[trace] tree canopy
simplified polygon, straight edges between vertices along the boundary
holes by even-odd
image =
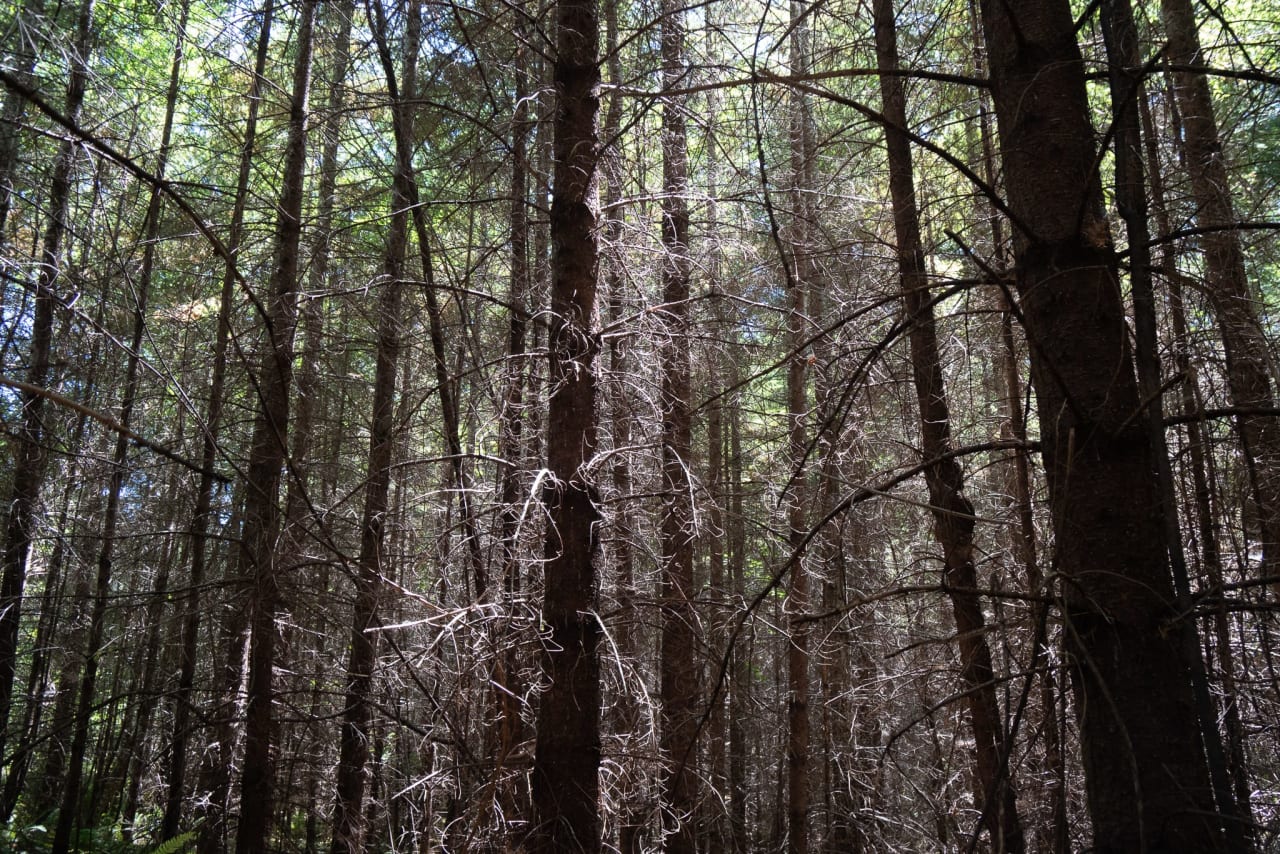
[[[21,0],[0,5],[0,497],[0,851],[890,851],[1266,851],[1280,835],[1280,679],[1276,673],[1280,545],[1280,6],[1270,0],[952,0],[631,2],[627,0],[167,0]]]

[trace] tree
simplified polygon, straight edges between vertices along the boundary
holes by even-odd
[[[78,151],[73,141],[67,139],[60,145],[51,178],[47,202],[48,215],[43,234],[39,270],[34,287],[34,310],[31,322],[26,388],[21,391],[21,422],[10,489],[0,585],[0,751],[6,745],[18,651],[18,637],[27,567],[33,536],[34,516],[42,483],[46,459],[45,388],[51,382],[54,310],[58,297],[55,291],[64,262],[62,255],[70,207],[71,177]],[[91,0],[84,0],[78,9],[71,71],[68,77],[64,113],[74,122],[84,101],[87,82],[93,7]]]
[[[1140,409],[1131,351],[1126,338],[1115,254],[1103,214],[1081,61],[1066,3],[1012,4],[982,3],[1009,212],[1014,218],[1017,286],[1028,338],[1063,591],[1066,643],[1080,717],[1081,740],[1095,844],[1099,851],[1157,850],[1170,847],[1225,851],[1201,748],[1190,684],[1178,645],[1159,628],[1178,619],[1158,518],[1159,503],[1150,478],[1152,450],[1146,435],[1130,416]],[[1040,168],[1045,157],[1061,165],[1053,171]]]
[[[971,591],[978,587],[975,564],[974,507],[965,494],[964,475],[958,462],[948,456],[952,448],[950,415],[917,211],[911,149],[903,131],[908,127],[903,79],[893,74],[899,70],[893,0],[876,0],[874,7],[877,58],[881,72],[880,85],[886,120],[885,132],[898,259],[910,339],[912,369],[918,402],[922,453],[927,460],[941,460],[925,471],[937,539],[943,551],[945,583],[954,613],[961,666],[976,752],[975,797],[995,851],[1021,852],[1025,847],[1014,786],[1007,772],[1008,747],[996,695],[991,652],[987,644],[985,620],[980,600]]]
[[[597,54],[599,24],[596,0],[560,0],[556,6],[554,175],[551,214],[552,265],[548,419],[554,427],[547,438],[547,482],[543,498],[548,510],[541,620],[546,627],[542,665],[546,686],[540,698],[532,782],[534,817],[529,846],[536,852],[599,851],[598,775],[600,760],[599,618],[594,609],[600,514],[589,464],[596,444],[596,380],[593,365],[600,343],[593,330],[599,263],[594,200],[599,152],[596,124],[600,72]]]
[[[664,836],[665,850],[674,854],[692,854],[696,845],[694,812],[696,803],[697,680],[694,653],[697,639],[694,608],[694,533],[691,447],[689,309],[691,263],[689,241],[687,138],[683,102],[672,98],[664,105],[662,123],[663,188],[661,241],[665,255],[662,264],[663,336],[660,347],[662,366],[662,460],[664,504],[661,523],[662,571],[659,594],[664,607],[661,649],[662,746],[666,762]],[[681,9],[672,1],[662,6],[662,54],[664,87],[677,88],[684,77],[684,27]]]
[[[1195,63],[1157,48],[1178,22],[1135,17],[1128,5],[918,0],[776,4],[512,3],[314,3],[94,4],[25,3],[1,34],[0,176],[7,206],[0,249],[0,484],[6,507],[0,676],[8,674],[0,850],[167,848],[322,851],[538,851],[1239,850],[1266,843],[1280,770],[1267,520],[1269,397],[1238,394],[1241,353],[1269,373],[1277,200],[1274,3],[1201,7]],[[1184,73],[1207,81],[1230,210],[1211,217],[1196,191]],[[1240,345],[1215,278],[1211,235],[1236,236],[1255,338]]]
[[[275,249],[263,320],[267,342],[258,374],[258,405],[249,464],[240,563],[248,597],[250,637],[249,646],[248,702],[245,725],[245,755],[240,782],[241,813],[236,835],[236,850],[251,854],[267,851],[274,805],[274,669],[276,665],[276,616],[281,604],[275,554],[280,515],[278,489],[286,455],[300,254],[304,169],[306,161],[308,99],[310,87],[315,0],[304,0],[299,12],[297,46],[290,100],[287,148],[275,236]]]
[[[395,386],[400,349],[401,299],[408,232],[410,185],[414,180],[410,134],[412,124],[421,8],[413,1],[408,5],[402,86],[396,84],[395,70],[387,40],[385,15],[380,5],[373,7],[373,30],[392,102],[396,157],[391,200],[392,219],[384,252],[382,294],[379,300],[376,362],[367,477],[356,582],[356,599],[350,636],[346,699],[342,723],[332,848],[333,854],[364,850],[364,792],[370,740],[371,698],[380,602],[386,569],[384,528],[387,515],[393,446],[395,442]]]
[[[1182,118],[1182,141],[1195,207],[1195,221],[1207,231],[1201,236],[1207,285],[1226,350],[1227,381],[1233,406],[1241,410],[1238,423],[1264,550],[1263,575],[1280,575],[1280,427],[1275,420],[1250,414],[1250,410],[1275,408],[1268,344],[1260,321],[1257,300],[1247,276],[1227,169],[1191,2],[1187,0],[1162,0],[1161,11],[1168,40],[1168,61],[1173,67],[1174,91]]]

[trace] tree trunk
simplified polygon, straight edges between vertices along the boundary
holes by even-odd
[[[1178,606],[1185,615],[1195,611],[1183,546],[1174,481],[1165,434],[1162,381],[1151,260],[1146,179],[1143,167],[1139,104],[1142,79],[1130,70],[1139,66],[1138,36],[1128,0],[1104,0],[1101,6],[1101,21],[1108,55],[1115,145],[1115,190],[1117,205],[1125,222],[1130,250],[1130,281],[1134,308],[1135,352],[1139,391],[1145,404],[1159,505],[1158,516],[1162,524]],[[1231,851],[1246,851],[1249,847],[1242,833],[1210,691],[1195,622],[1185,619],[1178,626],[1183,655],[1191,680],[1202,742],[1219,811],[1226,819],[1224,830]]]
[[[0,574],[0,756],[5,753],[17,659],[17,650],[22,601],[36,510],[46,462],[45,397],[24,390],[19,396],[22,414],[16,445]],[[34,312],[31,322],[27,384],[43,389],[50,383],[54,303],[58,300],[53,288],[61,283],[62,245],[67,230],[73,168],[79,146],[67,138],[60,144],[50,184],[46,223],[34,296]],[[86,0],[80,8],[63,113],[74,122],[77,118],[86,90],[91,31],[92,1]]]
[[[296,61],[294,65],[282,188],[278,206],[274,255],[264,318],[267,340],[258,377],[258,407],[251,449],[240,557],[241,575],[248,588],[250,632],[248,702],[245,730],[246,749],[240,784],[241,810],[235,845],[239,854],[263,854],[267,849],[274,807],[273,741],[275,728],[273,671],[276,664],[276,615],[281,605],[276,560],[280,510],[278,498],[280,474],[286,460],[300,248],[313,26],[317,0],[303,0],[299,13]]]
[[[190,529],[190,571],[186,594],[183,598],[178,684],[174,695],[173,734],[165,771],[166,797],[160,836],[165,841],[180,834],[189,739],[191,735],[192,696],[195,685],[201,612],[201,590],[205,575],[214,486],[212,474],[221,429],[227,359],[236,272],[235,263],[243,237],[243,223],[255,147],[262,86],[269,47],[274,0],[266,0],[259,29],[240,162],[227,243],[228,255],[223,271],[209,391],[205,413],[201,460],[202,467]],[[221,844],[225,822],[225,786],[222,792],[215,792],[201,825],[199,851],[208,854]],[[229,781],[229,753],[216,771]],[[218,750],[223,750],[228,739],[223,738]]]
[[[1197,238],[1203,248],[1207,290],[1215,310],[1226,354],[1228,392],[1233,406],[1242,409],[1266,409],[1275,407],[1268,344],[1259,316],[1258,301],[1248,282],[1239,233],[1231,228],[1236,221],[1229,179],[1214,108],[1197,31],[1191,0],[1161,0],[1161,10],[1168,42],[1166,59],[1177,66],[1173,71],[1174,91],[1183,122],[1182,142],[1195,205],[1195,224],[1208,230]],[[1267,415],[1241,414],[1237,421],[1246,463],[1249,469],[1263,548],[1262,577],[1280,576],[1280,421]],[[1272,582],[1272,589],[1280,595],[1280,582]]]
[[[400,349],[401,301],[408,230],[409,184],[414,180],[411,137],[421,14],[419,2],[413,0],[407,9],[402,87],[397,88],[394,65],[387,39],[386,19],[380,2],[371,6],[373,31],[391,99],[396,158],[391,203],[392,214],[384,253],[382,292],[379,300],[377,340],[365,501],[361,526],[361,546],[357,565],[356,596],[350,639],[346,694],[342,720],[331,854],[354,854],[364,850],[364,794],[372,712],[371,695],[376,654],[376,631],[385,565],[384,532],[395,443],[395,382]]]
[[[19,160],[21,123],[26,109],[27,98],[15,90],[8,90],[0,111],[0,248],[7,243],[6,229],[14,195],[14,174]],[[39,37],[45,13],[45,0],[27,0],[22,9],[6,27],[12,27],[12,43],[6,46],[6,59],[14,68],[14,76],[24,85],[31,86],[38,57],[44,46],[43,39]]]
[[[660,657],[661,745],[665,768],[663,787],[664,813],[664,850],[673,854],[693,854],[696,843],[695,809],[697,792],[695,739],[698,725],[698,681],[694,657],[696,639],[694,606],[692,485],[690,480],[691,446],[689,307],[691,260],[689,251],[688,160],[683,98],[669,97],[662,108],[663,187],[661,221],[663,301],[659,350],[661,368],[662,460],[663,505],[660,530],[662,631]],[[665,89],[680,86],[684,77],[684,27],[680,3],[666,0],[661,9],[662,80]]]
[[[808,558],[802,554],[806,541],[807,373],[808,364],[803,349],[806,336],[806,291],[815,285],[812,259],[814,168],[815,153],[811,112],[806,94],[792,92],[790,110],[790,143],[793,220],[790,240],[791,258],[782,260],[791,267],[786,273],[787,297],[787,347],[790,353],[787,363],[787,458],[794,467],[785,497],[791,582],[785,604],[790,624],[786,658],[788,703],[787,746],[787,853],[807,854],[809,847],[808,817],[810,800],[809,761],[810,722],[809,709],[809,629],[803,621],[809,606]],[[791,0],[791,73],[802,76],[810,71],[810,9],[803,0]]]
[[[1017,284],[1028,335],[1064,599],[1067,653],[1077,695],[1089,807],[1097,851],[1225,850],[1199,741],[1193,696],[1178,644],[1164,629],[1177,618],[1152,479],[1152,452],[1145,429],[1133,420],[1140,403],[1118,282],[1116,259],[1103,213],[1082,65],[1068,2],[982,2],[982,11],[1010,210],[1014,217]]]
[[[599,344],[594,328],[599,258],[595,193],[599,145],[596,129],[600,75],[597,54],[599,23],[595,0],[559,0],[556,9],[555,79],[558,103],[555,121],[554,174],[551,216],[552,280],[549,355],[549,422],[553,427],[547,438],[547,469],[551,479],[544,496],[548,512],[542,617],[547,635],[542,664],[547,686],[540,699],[532,786],[535,815],[529,843],[533,853],[596,852],[601,848],[598,796],[600,693],[598,647],[602,633],[595,607],[599,512],[588,464],[593,458],[596,440],[596,379],[594,363]]]
[[[493,737],[494,784],[497,788],[497,801],[512,824],[524,819],[528,813],[528,791],[521,783],[526,777],[521,771],[511,780],[508,765],[513,750],[525,739],[520,662],[511,626],[522,585],[518,539],[522,510],[522,492],[525,487],[524,434],[528,309],[531,280],[529,262],[529,140],[531,129],[528,99],[530,52],[521,44],[517,49],[512,127],[511,203],[509,212],[510,242],[509,314],[503,396],[499,417],[500,497],[499,552],[503,622],[497,627],[493,678],[496,719]],[[516,34],[522,39],[527,30],[523,17],[517,17]]]
[[[1242,831],[1251,841],[1254,835],[1251,785],[1244,751],[1246,737],[1240,713],[1235,660],[1224,599],[1215,596],[1214,626],[1217,643],[1216,651],[1223,685],[1223,713],[1237,814],[1243,821]],[[1213,506],[1207,436],[1203,420],[1187,421],[1185,443],[1196,511],[1200,559],[1212,589],[1222,589],[1224,582],[1217,519]],[[1161,247],[1160,267],[1167,275],[1169,291],[1169,315],[1172,325],[1175,366],[1182,376],[1180,406],[1182,416],[1192,416],[1204,409],[1198,393],[1199,385],[1198,372],[1191,358],[1182,281],[1176,270],[1176,248],[1167,241]],[[1159,158],[1157,137],[1148,99],[1140,96],[1138,102],[1151,196],[1151,210],[1155,217],[1158,236],[1164,237],[1172,233]]]
[[[997,701],[991,653],[987,641],[985,619],[979,597],[971,591],[979,587],[975,565],[974,508],[965,495],[964,475],[957,460],[950,457],[924,471],[937,539],[944,557],[944,586],[953,608],[966,703],[974,736],[976,757],[975,798],[995,852],[1022,852],[1026,846],[1017,810],[1015,787],[1007,770],[1008,746]],[[874,0],[877,55],[882,96],[898,262],[909,332],[912,368],[918,403],[922,455],[927,459],[942,459],[952,450],[950,414],[931,298],[915,193],[912,156],[905,132],[907,125],[905,91],[899,69],[893,0]]]

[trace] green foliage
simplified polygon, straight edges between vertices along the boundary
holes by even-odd
[[[150,854],[184,854],[194,849],[196,835],[194,831],[189,831],[162,843],[150,851]]]
[[[78,849],[106,854],[186,854],[194,850],[196,838],[195,831],[189,831],[153,847],[126,841],[120,838],[117,826],[104,826],[81,830]],[[51,828],[57,819],[52,816],[49,821],[33,824],[20,828],[6,827],[0,828],[0,854],[38,854],[51,850],[52,842]]]

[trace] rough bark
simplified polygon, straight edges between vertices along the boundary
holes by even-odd
[[[523,491],[526,487],[524,420],[526,416],[525,391],[528,367],[527,340],[531,278],[529,259],[529,146],[531,131],[529,95],[531,52],[523,45],[529,31],[522,12],[517,11],[514,25],[518,41],[514,72],[514,107],[511,122],[511,199],[508,217],[510,240],[509,312],[502,402],[498,417],[500,471],[499,478],[500,510],[498,555],[501,590],[494,595],[506,617],[492,629],[494,643],[491,679],[496,718],[490,730],[490,754],[494,763],[492,778],[496,800],[509,827],[528,819],[529,807],[525,773],[510,768],[513,751],[526,737],[522,714],[524,690],[520,673],[521,661],[510,624],[523,586],[518,556]],[[507,846],[512,840],[505,834],[494,843]]]
[[[0,752],[5,745],[15,671],[20,610],[36,509],[46,461],[43,397],[22,393],[23,413],[18,442],[4,553],[3,579],[0,589]],[[49,215],[45,231],[35,297],[35,313],[32,321],[28,383],[41,389],[48,384],[51,370],[53,310],[57,297],[53,290],[58,283],[63,262],[61,246],[68,229],[73,167],[77,156],[77,146],[69,139],[61,143],[50,184]],[[71,63],[64,113],[76,121],[86,93],[93,14],[93,0],[84,0],[77,12],[76,38],[71,50]],[[52,847],[55,852],[67,851],[76,810],[68,810],[64,799],[65,819],[60,816]],[[70,756],[84,756],[84,744],[77,727]],[[68,764],[68,781],[80,771]]]
[[[396,410],[395,387],[402,321],[400,309],[408,231],[409,184],[414,180],[411,137],[421,10],[416,0],[408,5],[404,46],[403,85],[397,87],[381,3],[372,4],[373,30],[391,98],[396,157],[391,198],[392,215],[384,251],[382,289],[378,304],[378,322],[370,436],[360,548],[356,569],[356,596],[350,635],[346,693],[341,725],[331,854],[355,854],[365,849],[364,799],[370,739],[371,699],[377,644],[378,609],[386,569],[384,536],[394,447],[396,442],[395,419]]]
[[[1222,685],[1223,718],[1228,740],[1227,747],[1237,812],[1243,822],[1242,831],[1251,842],[1255,832],[1249,769],[1245,754],[1246,737],[1240,712],[1234,647],[1231,642],[1225,599],[1218,598],[1213,617],[1217,656]],[[1212,589],[1222,589],[1224,581],[1218,529],[1211,486],[1212,455],[1208,451],[1209,441],[1203,420],[1187,420],[1185,444],[1192,481],[1192,492],[1196,513],[1200,563]],[[1192,360],[1182,279],[1176,272],[1176,248],[1171,241],[1161,244],[1159,266],[1167,274],[1169,295],[1169,318],[1172,324],[1174,364],[1183,378],[1180,384],[1180,415],[1192,416],[1203,410],[1197,369]],[[1138,102],[1153,214],[1158,236],[1163,237],[1172,234],[1154,124],[1148,98],[1140,97]]]
[[[22,415],[16,439],[13,468],[0,573],[0,755],[6,746],[17,659],[17,646],[28,559],[34,532],[35,515],[46,464],[45,397],[24,391],[19,394]],[[51,378],[54,307],[58,299],[53,289],[61,283],[62,254],[71,194],[71,174],[79,148],[68,138],[59,147],[50,183],[39,268],[33,294],[34,310],[31,322],[26,383],[37,388],[46,388]],[[85,96],[92,6],[88,1],[80,7],[63,112],[71,120],[76,121]]]
[[[1007,745],[996,694],[991,653],[987,642],[985,619],[978,595],[965,592],[979,587],[975,565],[974,508],[966,496],[963,471],[952,457],[925,470],[936,538],[944,554],[944,584],[955,618],[963,687],[975,743],[975,803],[980,807],[993,851],[1022,852],[1026,846],[1017,809],[1015,788],[1007,771]],[[874,12],[877,59],[881,70],[880,87],[886,123],[885,130],[898,265],[909,330],[912,370],[917,397],[922,455],[927,459],[944,458],[952,448],[949,407],[921,237],[910,145],[904,132],[907,126],[905,91],[902,78],[894,74],[899,68],[893,0],[874,0]]]
[[[811,255],[813,238],[814,144],[811,112],[807,96],[793,91],[790,109],[790,145],[793,219],[790,238],[791,257],[783,261],[791,266],[786,275],[787,292],[786,339],[790,354],[787,364],[787,458],[794,467],[784,500],[791,566],[787,602],[789,633],[786,660],[788,708],[787,754],[787,851],[791,854],[807,854],[809,847],[808,817],[810,804],[809,629],[802,620],[809,606],[808,558],[802,554],[806,542],[807,370],[807,361],[803,348],[807,333],[806,292],[816,285]],[[802,0],[792,0],[790,59],[791,73],[802,75],[809,71],[811,30],[808,5]]]
[[[1134,70],[1139,64],[1138,37],[1128,0],[1104,0],[1100,7],[1104,38],[1108,55],[1115,148],[1115,190],[1117,206],[1125,222],[1130,251],[1130,284],[1134,308],[1135,354],[1139,390],[1145,407],[1159,505],[1155,510],[1163,529],[1178,608],[1189,614],[1194,608],[1179,519],[1177,497],[1165,434],[1163,396],[1148,217],[1147,186],[1143,161],[1138,100],[1142,92],[1141,79]],[[1238,811],[1228,777],[1227,765],[1195,622],[1184,620],[1177,627],[1193,690],[1202,743],[1218,808],[1225,819],[1224,832],[1231,851],[1248,850],[1237,816]]]
[[[660,658],[661,748],[666,765],[663,784],[664,814],[664,849],[672,854],[691,854],[695,849],[696,753],[698,681],[694,657],[696,638],[694,607],[692,486],[689,470],[692,464],[690,393],[689,312],[690,277],[687,138],[683,99],[671,97],[663,104],[662,125],[663,191],[661,210],[662,273],[663,301],[660,337],[663,505],[660,528],[662,629]],[[664,88],[677,88],[684,75],[684,26],[679,2],[668,0],[662,6],[661,36]]]
[[[609,326],[621,325],[628,308],[623,238],[625,216],[623,154],[619,138],[623,114],[623,100],[617,88],[609,90],[602,125],[602,139],[610,143],[601,153],[600,169],[604,180],[603,279]],[[615,571],[614,593],[620,615],[611,628],[620,654],[632,660],[638,656],[635,605],[636,596],[634,534],[630,501],[634,489],[630,453],[614,453],[611,458],[610,471],[613,493],[621,500],[610,521],[608,542]],[[606,386],[609,409],[608,427],[613,450],[632,446],[635,405],[627,379],[633,369],[630,341],[624,336],[611,336],[608,341],[610,379]],[[619,847],[621,854],[640,854],[648,812],[647,798],[639,785],[643,776],[628,768],[619,827]],[[610,83],[624,81],[624,72],[619,42],[619,0],[605,0],[605,48]],[[611,706],[616,716],[614,727],[627,744],[634,744],[641,731],[641,703],[632,690],[624,690]]]
[[[1081,60],[1068,3],[984,0],[981,6],[1009,207],[1015,219],[1016,285],[1028,334],[1062,588],[1067,654],[1077,696],[1089,808],[1097,851],[1224,850],[1199,739],[1193,696],[1177,642],[1166,630],[1177,619],[1152,478],[1152,451],[1145,428],[1135,421],[1139,400],[1117,275],[1117,262],[1104,217]]]
[[[1245,410],[1274,408],[1275,399],[1268,344],[1259,316],[1259,303],[1248,281],[1239,233],[1230,228],[1236,221],[1230,181],[1207,77],[1199,70],[1206,66],[1199,41],[1193,6],[1190,0],[1161,0],[1161,11],[1168,42],[1166,58],[1182,70],[1173,70],[1174,92],[1182,119],[1182,144],[1195,207],[1195,225],[1211,229],[1200,235],[1207,291],[1213,306],[1226,353],[1228,391],[1232,406]],[[1263,549],[1262,576],[1280,576],[1280,421],[1272,417],[1246,414],[1238,417],[1237,423],[1250,476]],[[1280,594],[1280,582],[1272,582],[1272,589]]]
[[[266,0],[259,27],[252,80],[247,98],[248,108],[227,241],[228,255],[223,269],[209,389],[205,412],[201,459],[202,466],[190,528],[190,565],[187,591],[183,599],[178,683],[174,695],[173,733],[165,774],[167,791],[160,838],[167,840],[179,835],[181,828],[188,747],[191,735],[192,697],[195,686],[201,613],[201,590],[206,574],[210,523],[213,517],[214,481],[212,475],[222,423],[228,347],[236,277],[235,261],[243,239],[245,210],[256,142],[262,87],[269,46],[274,0]],[[198,846],[199,854],[210,854],[223,846],[230,761],[230,721],[223,723],[217,751],[206,752],[209,763],[204,770],[217,779],[203,804]],[[221,684],[225,696],[235,691],[239,682],[238,675],[232,684]]]
[[[542,617],[547,635],[542,664],[546,687],[540,699],[532,788],[535,815],[529,843],[532,852],[596,852],[601,848],[598,792],[600,693],[598,648],[602,631],[595,608],[598,510],[589,467],[596,445],[595,305],[599,260],[595,198],[599,145],[596,128],[600,74],[597,53],[599,22],[595,0],[560,0],[556,7],[554,183],[551,209],[552,277],[549,353],[549,423],[554,426],[547,436],[547,471],[551,479],[544,496],[548,512]]]
[[[0,109],[0,247],[6,242],[6,229],[13,202],[15,172],[19,161],[21,123],[26,110],[27,99],[17,91],[6,91],[3,105]],[[6,59],[12,64],[14,76],[24,85],[31,86],[38,57],[44,46],[43,28],[45,11],[45,0],[27,0],[20,11],[12,20],[12,43],[6,46]]]
[[[300,262],[300,245],[313,34],[316,0],[304,0],[299,11],[297,38],[298,49],[294,64],[282,187],[277,209],[273,264],[265,307],[266,343],[258,376],[258,404],[247,474],[247,487],[240,555],[241,576],[247,588],[250,638],[244,761],[240,781],[240,820],[236,836],[236,850],[242,854],[261,854],[267,850],[274,810],[274,762],[275,716],[276,616],[281,604],[276,551],[280,522],[279,490],[281,471],[286,461]]]

